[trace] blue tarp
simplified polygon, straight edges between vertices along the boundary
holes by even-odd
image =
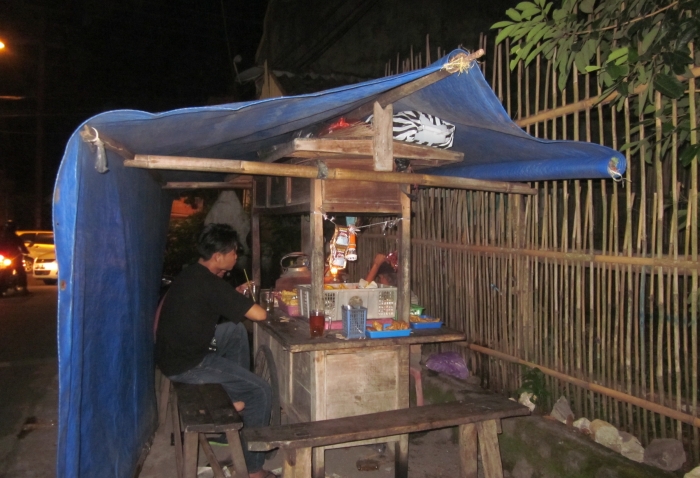
[[[59,477],[132,477],[138,460],[156,425],[152,324],[157,299],[172,196],[145,170],[124,168],[120,157],[108,151],[108,172],[101,174],[95,170],[96,154],[91,144],[84,143],[77,131],[70,137],[59,171],[54,196],[54,226],[59,267],[59,432],[57,473]],[[378,95],[439,70],[446,58],[424,69],[313,94],[215,106],[183,109],[157,114],[134,111],[111,111],[89,119],[86,124],[138,154],[182,155],[215,158],[256,159],[256,152],[290,140],[297,131],[312,129],[373,100]],[[610,149],[594,144],[537,140],[526,134],[511,121],[479,71],[475,67],[467,73],[455,74],[398,101],[393,111],[416,110],[432,114],[456,125],[454,149],[465,153],[464,164],[433,169],[433,173],[486,179],[527,180],[610,177],[609,165],[624,173],[625,157]],[[159,173],[168,181],[220,180],[221,175],[164,171]]]

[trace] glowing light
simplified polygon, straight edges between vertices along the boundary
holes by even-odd
[[[331,267],[330,272],[334,275],[336,275],[338,271],[339,270],[335,267]]]
[[[4,49],[5,47],[5,46],[4,42],[0,41],[0,50]]]

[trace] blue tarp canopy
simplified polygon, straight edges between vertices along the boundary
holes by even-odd
[[[156,425],[153,349],[153,318],[157,300],[172,197],[147,171],[124,167],[122,157],[107,151],[108,172],[96,171],[96,149],[75,132],[67,144],[54,191],[54,226],[60,275],[58,325],[59,357],[59,428],[57,473],[59,477],[131,477]],[[257,159],[257,152],[290,140],[299,130],[313,129],[374,100],[383,93],[437,71],[447,61],[447,57],[424,69],[313,94],[215,106],[183,109],[156,114],[128,110],[112,111],[95,116],[84,123],[135,153],[232,159]],[[464,153],[464,163],[431,169],[433,174],[513,181],[611,177],[610,166],[621,174],[625,168],[625,157],[609,148],[589,143],[546,141],[530,137],[511,121],[477,67],[465,73],[453,74],[394,103],[394,112],[410,109],[432,114],[456,125],[453,149]],[[222,180],[223,175],[193,172],[160,171],[166,181]]]

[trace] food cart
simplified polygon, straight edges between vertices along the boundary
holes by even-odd
[[[406,337],[371,339],[359,338],[347,339],[330,330],[321,338],[310,338],[308,321],[298,317],[284,318],[277,310],[268,321],[255,324],[254,341],[256,368],[272,370],[276,375],[272,383],[278,394],[284,422],[293,423],[330,419],[409,407],[409,371],[411,350],[420,355],[420,343],[465,340],[462,332],[445,328],[414,330]],[[311,308],[325,309],[323,275],[325,259],[324,255],[323,220],[324,213],[340,213],[394,216],[400,218],[398,303],[396,319],[408,322],[410,299],[410,200],[407,187],[396,183],[269,177],[261,176],[254,179],[252,223],[254,279],[260,282],[259,239],[259,216],[266,214],[295,214],[308,216],[308,227],[302,231],[302,249],[311,259]],[[331,140],[334,153],[329,152],[331,145],[321,145],[315,140],[312,152],[308,142],[298,141],[287,150],[295,159],[307,157],[322,158],[328,169],[343,165],[347,170],[372,171],[381,165],[382,157],[360,157],[358,150],[377,152],[370,146],[379,140],[375,138]],[[414,161],[416,169],[425,164],[461,160],[462,154],[423,146],[411,146],[411,154],[419,157]],[[407,463],[408,439],[405,434],[378,441],[396,443],[397,460]],[[313,473],[315,477],[324,477],[324,447],[314,448]],[[375,109],[375,124],[382,124],[377,118],[391,117],[391,107],[384,109],[377,105]],[[392,149],[405,146],[388,137],[389,168],[393,164]],[[391,135],[390,129],[379,132],[375,126],[374,135]],[[355,157],[337,158],[351,151],[355,152]],[[262,367],[260,360],[273,362]]]

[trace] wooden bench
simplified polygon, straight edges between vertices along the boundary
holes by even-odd
[[[310,478],[312,472],[311,465],[312,448],[424,431],[454,426],[459,426],[461,477],[477,478],[477,448],[480,452],[486,478],[501,478],[503,474],[497,435],[500,430],[500,418],[529,415],[530,411],[526,407],[497,395],[483,395],[475,399],[375,413],[365,415],[263,428],[244,429],[242,432],[250,451],[267,451],[278,447],[284,453],[283,478]],[[395,476],[403,478],[408,475],[408,450],[402,450],[397,442]],[[313,470],[318,474],[324,470]]]
[[[170,399],[171,413],[176,449],[176,462],[179,478],[195,478],[197,474],[198,451],[201,444],[216,478],[224,478],[224,472],[204,434],[209,433],[225,433],[227,438],[235,471],[233,478],[248,478],[248,473],[243,454],[239,433],[243,425],[242,419],[233,407],[231,400],[220,384],[208,384],[198,385],[172,382],[172,394]]]

